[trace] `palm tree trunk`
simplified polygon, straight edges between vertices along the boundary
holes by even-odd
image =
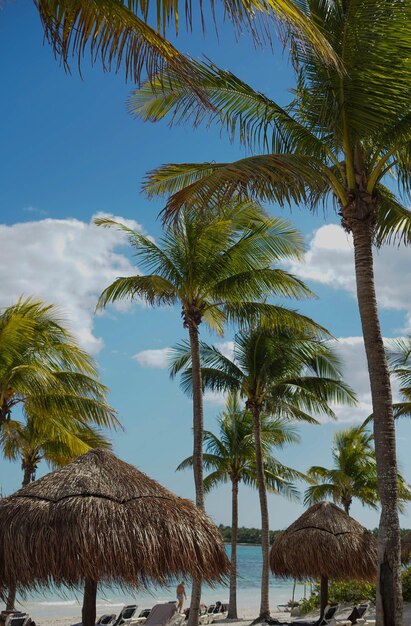
[[[343,506],[345,512],[349,515],[350,508],[352,501],[352,499],[350,498],[342,498],[341,502]]]
[[[16,586],[14,585],[8,589],[8,592],[6,602],[6,610],[11,611],[15,610],[16,590]],[[22,485],[23,487],[29,484],[31,481],[33,469],[30,465],[26,465],[23,461],[22,467],[24,472],[23,477]]]
[[[262,559],[261,595],[260,610],[260,614],[258,618],[255,622],[261,621],[270,617],[269,598],[269,523],[267,497],[265,482],[261,442],[260,413],[259,407],[254,404],[248,407],[252,410],[254,426],[254,434],[256,454],[256,462],[257,478],[261,515],[261,537]]]
[[[236,594],[237,572],[237,549],[238,527],[238,481],[234,478],[232,481],[232,525],[231,548],[230,584],[229,605],[228,618],[237,619],[237,605]]]
[[[321,577],[320,588],[320,617],[322,618],[324,616],[326,605],[327,607],[328,601],[328,578],[324,576]]]
[[[377,619],[378,626],[402,626],[402,600],[400,566],[400,529],[397,506],[398,502],[397,469],[395,427],[392,406],[392,398],[389,375],[378,315],[374,283],[372,248],[372,227],[371,218],[352,220],[350,226],[353,233],[357,294],[370,380],[374,420],[374,434],[376,458],[378,474],[378,487],[381,504],[381,513],[378,538]]]
[[[97,586],[97,582],[88,578],[86,578],[85,582],[83,603],[82,610],[82,626],[95,626],[96,618],[96,602]]]
[[[27,465],[23,465],[23,470],[24,472],[22,484],[23,487],[27,485],[32,481],[33,471],[32,467]]]
[[[6,602],[6,611],[13,611],[15,610],[16,590],[16,586],[14,585],[8,589],[8,592]]]
[[[198,326],[193,320],[189,319],[187,324],[188,326],[191,352],[192,366],[193,408],[193,467],[196,498],[196,504],[200,509],[204,510],[203,458],[203,397],[198,332]],[[188,626],[198,626],[199,609],[201,600],[201,580],[193,580]]]

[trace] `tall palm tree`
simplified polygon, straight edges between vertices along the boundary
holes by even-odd
[[[340,363],[335,353],[327,344],[312,337],[308,333],[289,328],[275,329],[257,327],[239,332],[235,338],[233,359],[223,355],[218,349],[202,343],[200,347],[201,370],[203,385],[211,390],[237,392],[245,399],[246,407],[252,415],[256,456],[256,470],[261,512],[262,573],[260,615],[258,620],[264,620],[270,617],[269,600],[269,525],[266,486],[261,438],[261,415],[266,414],[281,418],[317,423],[312,413],[335,416],[328,402],[345,402],[350,404],[354,403],[354,394],[340,379]],[[191,391],[194,381],[191,353],[187,344],[182,343],[174,349],[174,358],[171,371],[172,375],[181,372],[181,384],[184,390]]]
[[[0,434],[0,447],[5,458],[14,461],[20,459],[23,472],[23,487],[34,480],[37,468],[41,461],[45,460],[51,467],[61,467],[80,455],[95,447],[104,448],[109,448],[110,444],[104,436],[96,429],[86,424],[74,420],[71,424],[63,423],[59,420],[44,420],[27,417],[26,423],[13,420],[5,423]],[[6,603],[6,610],[15,610],[16,587],[12,587],[8,591]]]
[[[10,421],[15,410],[20,407],[26,415],[35,415],[44,420],[68,422],[74,419],[99,426],[110,427],[119,425],[114,411],[106,402],[107,388],[98,381],[96,365],[91,357],[79,347],[74,339],[64,326],[56,307],[31,299],[20,299],[17,303],[0,311],[0,432]]]
[[[113,66],[117,71],[124,64],[126,77],[138,84],[143,73],[150,78],[170,68],[195,91],[200,100],[209,105],[201,86],[201,76],[197,75],[196,67],[189,58],[180,53],[164,36],[173,24],[177,33],[185,15],[185,28],[190,31],[196,19],[204,32],[209,19],[217,26],[214,2],[210,2],[210,11],[205,11],[202,2],[197,5],[190,0],[156,0],[156,2],[133,0],[34,0],[42,22],[46,38],[52,45],[55,55],[60,58],[68,71],[71,57],[76,57],[79,69],[85,52],[89,48],[92,63],[100,56],[103,68],[108,71]],[[279,21],[289,30],[293,29],[299,37],[310,40],[318,53],[330,62],[338,63],[333,51],[318,28],[307,19],[297,2],[290,0],[225,0],[221,3],[225,14],[231,20],[238,33],[246,29],[257,44],[270,39],[270,31]],[[147,20],[152,17],[155,27],[150,26]]]
[[[228,618],[237,619],[237,544],[238,522],[238,492],[240,483],[257,487],[256,461],[253,426],[253,418],[250,412],[244,409],[237,394],[228,394],[226,409],[216,420],[220,431],[217,435],[209,431],[204,432],[205,451],[203,455],[204,468],[211,472],[203,479],[206,494],[220,483],[231,482],[232,500],[230,590]],[[299,496],[293,482],[305,478],[303,474],[283,465],[272,456],[273,448],[296,442],[299,438],[294,429],[284,419],[273,419],[263,414],[261,421],[261,443],[264,461],[264,473],[267,490],[296,500]],[[193,457],[189,456],[176,469],[181,470],[193,466]]]
[[[193,467],[197,506],[204,508],[202,443],[203,439],[203,405],[200,360],[199,329],[203,323],[221,335],[226,321],[257,321],[262,318],[274,325],[283,324],[286,320],[297,329],[314,327],[314,322],[282,307],[267,304],[264,300],[268,294],[303,298],[311,293],[303,283],[283,270],[273,269],[272,265],[280,260],[301,253],[301,242],[299,234],[285,222],[276,218],[269,218],[256,206],[244,203],[225,207],[221,215],[210,217],[184,212],[180,215],[178,228],[167,227],[158,245],[142,234],[112,220],[98,219],[95,223],[107,227],[114,227],[125,231],[143,270],[150,274],[119,278],[101,294],[98,306],[103,307],[116,300],[142,298],[149,306],[180,304],[184,328],[188,329],[190,353],[193,371]],[[190,620],[197,620],[201,591],[200,586],[195,582],[190,605]]]
[[[146,184],[149,193],[173,193],[164,210],[169,218],[186,205],[205,208],[210,201],[226,200],[239,190],[244,197],[262,198],[283,204],[293,200],[314,209],[330,200],[341,214],[343,227],[353,236],[357,294],[370,378],[381,511],[379,534],[379,567],[377,597],[377,617],[382,626],[400,625],[402,621],[402,604],[400,570],[400,529],[397,511],[397,466],[391,389],[376,303],[372,246],[393,240],[409,243],[411,236],[411,213],[400,201],[401,192],[407,196],[411,190],[411,104],[409,96],[411,85],[411,3],[387,0],[306,0],[303,5],[308,19],[319,27],[345,68],[340,74],[334,66],[325,64],[310,48],[291,41],[290,48],[296,71],[297,86],[293,100],[285,108],[250,87],[235,76],[211,64],[198,64],[203,74],[203,87],[215,108],[211,112],[194,103],[191,91],[171,72],[162,91],[154,81],[131,99],[130,108],[144,119],[157,120],[171,114],[173,120],[214,121],[259,154],[231,163],[184,164],[165,166],[151,173]],[[394,175],[389,187],[385,184],[388,175]]]
[[[332,498],[334,502],[342,505],[348,515],[354,498],[360,499],[361,503],[374,509],[378,509],[379,497],[377,483],[377,470],[374,449],[372,443],[374,437],[360,426],[335,433],[332,454],[334,466],[331,470],[321,466],[312,466],[307,473],[310,478],[317,482],[306,490],[305,494],[304,503],[310,505],[328,498]],[[411,493],[400,473],[398,479],[399,500],[400,510],[402,501],[411,500]]]

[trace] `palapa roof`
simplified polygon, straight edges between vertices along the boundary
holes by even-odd
[[[209,582],[219,580],[228,572],[228,563],[221,534],[209,518],[190,501],[176,496],[133,466],[120,460],[107,450],[96,449],[88,452],[62,468],[47,475],[0,501],[0,587],[16,583],[20,591],[53,583],[58,585],[77,586],[86,578],[126,586],[143,586],[150,582],[164,584],[177,575],[199,577]]]
[[[274,541],[270,554],[270,563],[272,572],[282,577],[307,578],[318,578],[322,576],[335,580],[359,579],[368,580],[375,580],[377,559],[377,543],[372,534],[355,520],[334,504],[329,502],[322,502],[312,506],[302,515]]]
[[[411,531],[409,531],[402,537],[401,542],[401,559],[402,563],[408,563],[411,559]]]

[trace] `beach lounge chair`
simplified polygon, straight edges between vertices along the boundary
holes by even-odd
[[[113,624],[113,626],[121,626],[128,625],[132,621],[136,614],[138,606],[134,604],[135,605],[128,605],[124,606],[117,618]]]
[[[137,625],[140,624],[145,624],[146,621],[151,611],[151,609],[146,608],[148,609],[143,609],[139,614],[137,618],[133,618],[132,623]]]
[[[315,620],[301,620],[301,619],[290,621],[285,622],[274,619],[267,619],[265,622],[271,626],[328,626],[329,624],[332,626],[335,624],[335,615],[339,608],[339,604],[326,605],[323,617],[319,617]]]
[[[340,617],[338,614],[335,618],[335,626],[352,626],[359,623],[363,624],[366,620],[364,618],[367,612],[369,607],[369,603],[364,603],[354,607],[351,612],[345,617]]]
[[[5,620],[5,626],[28,626],[32,621],[30,617],[27,613],[16,612],[8,615]]]
[[[116,614],[104,614],[97,620],[96,625],[101,626],[111,626],[116,620]]]
[[[218,601],[214,605],[210,605],[207,612],[208,618],[208,622],[209,624],[213,622],[218,621],[227,618],[228,612],[228,604],[224,604]]]
[[[177,612],[176,602],[172,600],[172,602],[157,604],[151,610],[145,622],[145,626],[182,626],[185,620],[185,615]],[[135,622],[132,621],[130,626],[133,626]]]
[[[292,622],[293,626],[326,626],[331,623],[334,623],[336,614],[339,608],[339,604],[333,604],[326,606],[323,617],[318,617],[318,619],[310,621],[297,619]]]

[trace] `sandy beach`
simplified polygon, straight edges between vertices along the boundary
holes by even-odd
[[[73,606],[72,611],[69,616],[68,612],[63,616],[60,611],[56,611],[50,608],[47,611],[46,606],[41,617],[33,613],[32,616],[39,626],[70,626],[80,621],[81,609],[80,604],[76,607]],[[248,608],[243,608],[239,610],[239,620],[224,620],[213,622],[216,624],[230,624],[230,626],[249,626],[258,613],[258,604]],[[404,613],[403,626],[411,626],[411,603],[404,603]],[[289,617],[288,613],[271,610],[272,617],[281,621],[286,621]],[[375,615],[374,611],[370,611],[367,616],[370,619],[375,619]],[[307,614],[306,619],[315,618],[315,614]],[[114,613],[117,608],[111,604]],[[27,605],[26,609],[29,610],[31,606]],[[68,607],[65,607],[67,612]]]

